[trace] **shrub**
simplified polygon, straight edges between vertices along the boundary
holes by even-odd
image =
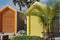
[[[40,36],[15,36],[17,37],[13,37],[12,40],[43,40],[45,39],[38,37]]]

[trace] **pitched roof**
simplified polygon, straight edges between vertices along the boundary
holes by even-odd
[[[27,13],[31,13],[33,10],[35,13],[37,12],[40,11],[37,9],[38,7],[39,9],[42,8],[43,9],[46,8],[46,5],[45,4],[42,4],[40,2],[36,2],[27,10]],[[36,8],[37,7],[37,8]]]
[[[15,12],[16,12],[16,10],[10,6],[8,5],[5,6],[5,7],[0,10],[0,12],[5,11],[3,10],[9,9]]]

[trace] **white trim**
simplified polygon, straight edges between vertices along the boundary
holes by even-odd
[[[16,23],[16,34],[17,32],[17,10],[16,13],[16,19],[15,17]]]

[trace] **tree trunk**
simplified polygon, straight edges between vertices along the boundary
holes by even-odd
[[[21,4],[19,7],[20,7],[20,10],[23,10],[21,8]]]
[[[50,24],[45,25],[48,26],[44,29],[46,29],[46,33],[44,30],[44,34],[43,34],[45,39],[48,40],[52,39],[50,37]]]

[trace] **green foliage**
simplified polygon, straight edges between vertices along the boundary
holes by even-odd
[[[27,2],[27,0],[21,0],[18,2],[15,0],[13,0],[13,3],[16,7],[17,2],[20,8],[21,11],[21,6],[26,4],[23,4]]]
[[[33,15],[39,17],[40,21],[42,22],[44,27],[43,28],[47,30],[50,30],[51,26],[51,23],[54,17],[57,13],[60,13],[60,3],[56,3],[53,7],[50,7],[48,4],[44,6],[44,7],[37,2],[35,3],[28,9],[27,14],[28,16]]]
[[[43,38],[41,38],[38,36],[15,36],[17,37],[13,37],[12,40],[43,40]]]

